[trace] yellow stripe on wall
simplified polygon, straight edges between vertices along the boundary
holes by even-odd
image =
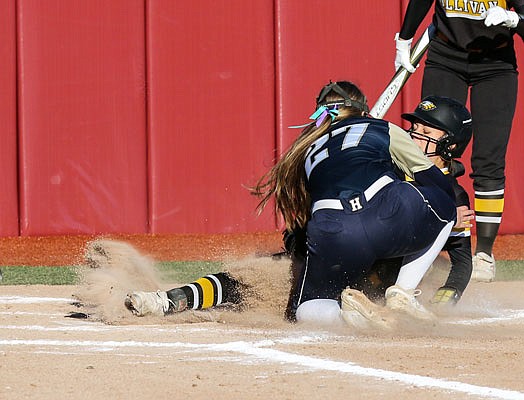
[[[214,290],[213,286],[210,281],[206,278],[201,278],[194,282],[198,284],[201,286],[203,295],[202,304],[202,308],[208,308],[213,306],[214,300]]]
[[[475,211],[482,212],[487,212],[502,213],[504,208],[504,199],[481,199],[475,198],[474,202],[475,206]]]

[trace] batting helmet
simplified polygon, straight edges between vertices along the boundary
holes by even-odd
[[[426,96],[418,105],[413,113],[407,113],[401,114],[402,118],[413,123],[420,121],[426,124],[439,129],[445,131],[446,135],[437,140],[427,137],[427,140],[437,144],[435,154],[440,156],[444,159],[450,161],[451,159],[461,157],[468,144],[472,136],[472,122],[471,115],[465,106],[451,98],[439,96]]]

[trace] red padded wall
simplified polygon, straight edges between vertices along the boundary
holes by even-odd
[[[331,80],[351,80],[365,92],[371,108],[394,74],[394,63],[395,49],[393,37],[400,24],[400,12],[398,2],[386,2],[378,0],[363,2],[351,2],[345,5],[318,0],[276,0],[277,36],[277,103],[278,132],[280,136],[280,151],[285,150],[298,134],[299,130],[287,129],[291,125],[300,125],[308,122],[308,118],[314,110],[316,97],[321,87]],[[399,116],[401,103],[396,101],[387,115]]]
[[[19,101],[19,124],[21,191],[21,235],[115,232],[143,232],[147,230],[147,189],[146,158],[144,5],[143,0],[67,0],[18,0]]]
[[[273,7],[270,1],[216,0],[186,1],[174,0],[148,1],[147,35],[148,57],[150,168],[150,219],[153,233],[232,232],[267,231],[275,228],[274,215],[269,209],[256,219],[254,211],[257,202],[243,185],[254,185],[257,178],[271,166],[275,148],[274,105]]]
[[[2,191],[0,197],[0,236],[18,236],[18,226],[17,148],[16,131],[16,56],[15,35],[16,31],[15,6],[12,0],[0,0],[0,57],[2,64],[0,71],[0,127],[0,169],[2,173]]]
[[[330,80],[350,79],[362,88],[372,106],[394,73],[394,35],[399,29],[407,0],[355,2],[343,6],[320,0],[277,0],[271,1],[205,0],[190,2],[179,0],[16,0],[0,0],[0,53],[4,59],[0,73],[0,161],[3,173],[3,192],[0,198],[0,236],[88,233],[217,233],[267,231],[276,229],[275,215],[270,209],[257,218],[254,211],[257,201],[247,190],[273,164],[275,156],[283,152],[300,132],[286,127],[308,122],[318,90]],[[508,154],[506,204],[501,233],[524,233],[524,212],[518,201],[524,196],[520,160],[524,138],[519,132],[524,126],[520,95]],[[400,112],[412,110],[419,100],[423,64],[408,82],[385,118],[401,125]],[[524,63],[524,44],[516,37],[519,64]],[[461,181],[473,198],[470,179],[464,176]]]

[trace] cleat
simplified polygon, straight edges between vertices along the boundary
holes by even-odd
[[[158,291],[156,292],[133,292],[128,294],[125,300],[125,305],[134,315],[138,316],[153,315],[162,316],[171,311],[169,306],[173,303],[167,298],[167,292],[163,291]]]
[[[346,288],[341,295],[341,315],[345,322],[350,326],[360,330],[377,328],[385,330],[392,330],[392,321],[384,317],[384,309],[370,300],[360,291],[350,288]]]
[[[472,269],[471,281],[482,282],[491,282],[495,280],[496,270],[496,265],[494,257],[487,254],[483,252],[480,252],[473,256],[472,261],[473,268]]]
[[[385,295],[386,299],[386,305],[389,309],[407,314],[419,320],[432,321],[436,319],[435,315],[424,307],[416,298],[420,293],[420,290],[405,290],[398,286],[394,285],[389,287],[386,291]]]

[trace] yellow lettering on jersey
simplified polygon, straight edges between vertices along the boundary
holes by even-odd
[[[440,2],[445,11],[447,17],[451,18],[454,17],[460,17],[470,19],[481,20],[481,14],[490,7],[499,6],[506,9],[507,7],[506,0],[440,0]]]

